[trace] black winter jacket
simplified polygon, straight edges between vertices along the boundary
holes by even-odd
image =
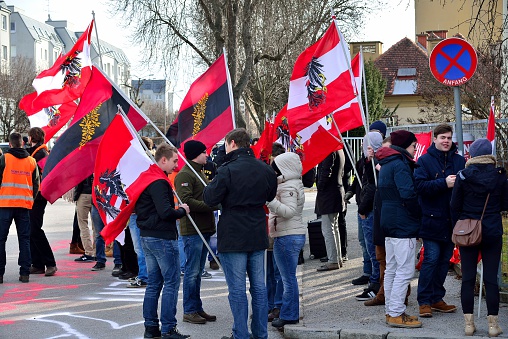
[[[342,183],[341,166],[345,165],[340,163],[340,158],[336,152],[334,152],[329,155],[318,165],[317,172],[317,181],[316,179],[317,192],[315,206],[315,213],[318,215],[323,215],[337,213],[341,212],[343,209],[343,197],[341,193]]]
[[[210,206],[222,205],[222,211],[217,228],[218,252],[247,252],[263,250],[268,248],[268,241],[266,221],[265,203],[271,201],[275,198],[277,189],[277,176],[272,168],[256,158],[250,148],[240,148],[226,154],[226,161],[218,169],[217,175],[203,191],[203,201]]]
[[[178,236],[176,225],[176,220],[182,218],[186,213],[183,208],[175,209],[172,189],[168,181],[160,179],[151,183],[143,192],[138,199],[135,206],[135,212],[137,215],[137,225],[140,230],[140,236],[145,237],[152,237],[170,240],[176,240]]]
[[[451,241],[451,234],[456,217],[452,216],[450,208],[450,202],[453,188],[448,188],[446,182],[446,177],[450,175],[456,175],[460,170],[464,169],[465,161],[463,157],[456,153],[457,149],[454,143],[448,152],[444,152],[437,149],[434,143],[428,148],[428,152],[418,159],[418,166],[414,171],[416,187],[422,212],[422,219],[419,234],[420,238],[443,242]]]
[[[389,147],[382,147],[375,153],[381,166],[378,185],[379,197],[381,200],[381,209],[380,224],[385,236],[395,238],[416,238],[418,234],[420,222],[421,212],[418,202],[414,183],[413,170],[415,164],[408,152],[404,149],[393,145]]]
[[[91,175],[77,185],[74,191],[74,201],[78,200],[81,194],[92,194],[93,180],[93,175]]]
[[[452,193],[451,206],[452,210],[458,213],[458,219],[480,219],[488,193],[490,192],[490,196],[482,222],[482,238],[499,237],[503,234],[502,220],[500,212],[508,210],[508,185],[506,177],[506,171],[502,168],[495,168],[495,158],[489,155],[485,156],[480,156],[470,159],[466,164],[466,168],[458,173]]]

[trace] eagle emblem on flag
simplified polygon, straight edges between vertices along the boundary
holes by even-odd
[[[114,219],[120,212],[119,208],[115,206],[119,203],[113,200],[114,197],[123,200],[122,203],[128,203],[129,201],[128,197],[123,188],[123,185],[121,181],[120,174],[117,170],[112,170],[106,169],[100,176],[99,181],[99,185],[96,185],[94,189],[96,195],[97,207],[112,218]]]
[[[314,57],[310,61],[305,68],[305,74],[307,78],[306,84],[307,92],[307,96],[309,103],[309,109],[313,110],[312,109],[327,101],[326,100],[327,87],[325,85],[326,78],[323,71],[323,65],[318,58]]]

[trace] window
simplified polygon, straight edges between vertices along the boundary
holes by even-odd
[[[1,15],[2,27],[3,30],[7,30],[7,17],[5,15]]]
[[[17,57],[16,56],[16,46],[11,45],[11,58]]]
[[[7,54],[8,52],[7,46],[3,45],[2,46],[2,58],[3,60],[7,60],[8,56]]]
[[[48,60],[48,51],[46,50],[44,50],[44,60]]]
[[[10,27],[11,32],[14,33],[16,32],[16,22],[11,22]]]

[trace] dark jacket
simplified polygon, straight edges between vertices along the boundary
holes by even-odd
[[[376,189],[376,180],[374,177],[374,170],[372,165],[372,161],[366,161],[365,164],[364,173],[361,180],[362,182],[362,187],[360,193],[360,197],[358,205],[358,213],[362,215],[366,215],[374,210],[374,200]],[[373,164],[378,164],[375,160]],[[376,169],[376,175],[378,175],[378,171]]]
[[[140,230],[140,236],[145,237],[152,237],[170,240],[176,240],[178,236],[176,225],[176,220],[182,218],[187,212],[182,208],[175,209],[173,196],[173,192],[168,181],[160,179],[151,183],[142,193],[138,199],[135,206],[135,212],[137,215],[137,225]]]
[[[27,148],[26,149],[27,152],[36,160],[37,164],[43,159],[49,155],[46,145],[41,144],[43,143],[39,143],[34,146]],[[41,183],[42,181],[42,174],[43,172],[40,166],[38,164],[38,170],[40,175]],[[41,194],[39,190],[39,193],[36,198],[38,200],[45,200],[45,199]],[[37,149],[41,146],[45,147],[41,147],[38,151]]]
[[[343,169],[344,164],[341,164],[340,158],[337,152],[334,152],[329,155],[318,165],[317,172],[317,182],[316,180],[317,192],[315,206],[315,213],[318,215],[323,215],[337,213],[343,211],[343,196],[341,192]]]
[[[202,233],[215,233],[215,219],[213,209],[203,202],[203,193],[204,185],[187,164],[179,172],[176,176],[174,181],[175,189],[182,202],[188,205],[190,210],[190,215]],[[180,221],[180,235],[196,235],[197,233],[194,227],[187,216],[185,216]],[[200,176],[205,183],[209,182],[202,171],[203,166],[190,160],[189,163],[192,167]]]
[[[93,180],[93,175],[91,175],[77,185],[74,191],[74,201],[78,200],[81,194],[92,194]]]
[[[455,219],[451,214],[450,203],[453,188],[448,188],[446,182],[446,177],[450,175],[456,175],[460,170],[464,169],[465,161],[463,157],[456,153],[457,149],[454,143],[448,152],[444,152],[437,149],[434,143],[428,149],[427,153],[418,159],[418,166],[415,170],[414,174],[416,187],[422,212],[422,218],[419,235],[421,238],[444,242],[451,241],[451,235]]]
[[[357,175],[355,175],[353,182],[348,188],[348,191],[351,191],[355,196],[355,200],[358,206],[361,202],[361,193],[362,187],[361,180],[363,176],[364,172],[365,164],[365,157],[362,155],[355,165]]]
[[[272,168],[256,158],[250,148],[240,148],[227,154],[225,163],[219,168],[216,176],[203,191],[203,200],[208,206],[222,205],[222,211],[217,228],[218,242],[218,252],[248,252],[268,249],[268,240],[264,205],[275,198],[277,187],[277,176]]]
[[[405,149],[393,145],[389,147],[382,147],[375,153],[381,166],[378,185],[379,197],[381,200],[381,213],[380,224],[385,236],[395,238],[416,238],[418,235],[421,213],[418,203],[413,174],[414,162],[409,154]]]
[[[465,169],[459,172],[456,179],[452,194],[451,203],[451,207],[458,215],[458,219],[480,219],[488,193],[490,192],[490,196],[482,222],[482,238],[501,237],[503,233],[502,220],[500,212],[508,210],[508,186],[506,176],[506,171],[502,168],[495,168],[495,158],[491,156],[479,156],[469,160],[466,165]]]

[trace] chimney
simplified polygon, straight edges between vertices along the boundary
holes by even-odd
[[[445,30],[439,30],[437,31],[433,31],[436,35],[442,39],[446,39],[447,37],[447,32],[449,31]]]
[[[427,49],[427,40],[428,34],[423,32],[419,34],[417,34],[417,42],[425,48],[423,49]]]

